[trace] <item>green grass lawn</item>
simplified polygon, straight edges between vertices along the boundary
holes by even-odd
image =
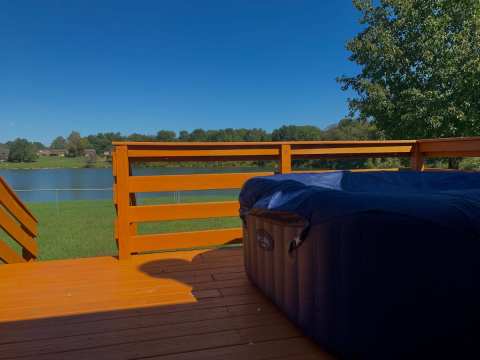
[[[91,167],[104,168],[112,165],[104,159],[100,157],[98,157],[96,162],[91,164],[87,164],[85,157],[58,157],[40,156],[36,161],[32,162],[22,162],[18,163],[14,162],[0,162],[0,169],[36,169],[59,168],[83,168],[88,166]]]
[[[38,240],[40,251],[40,259],[44,260],[109,255],[116,255],[117,251],[113,236],[114,209],[111,200],[96,200],[94,201],[68,201],[43,203],[32,203],[26,204],[39,220],[39,235]],[[197,220],[169,221],[158,223],[145,223],[139,225],[139,233],[151,233],[174,232],[236,227],[241,225],[239,217],[233,218],[218,218]],[[232,200],[234,196],[192,196],[184,195],[181,202],[215,201]],[[160,199],[149,199],[142,203],[166,203],[170,199]],[[8,238],[7,243],[20,250],[18,245]],[[0,239],[5,240],[6,236],[0,233]]]

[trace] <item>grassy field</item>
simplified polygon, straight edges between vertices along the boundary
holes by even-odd
[[[40,259],[44,260],[109,255],[116,255],[117,251],[113,236],[113,229],[114,211],[112,202],[108,200],[98,200],[96,201],[64,201],[57,204],[53,202],[45,203],[31,203],[27,205],[39,220],[39,234],[38,241],[40,248]],[[218,218],[198,220],[176,221],[171,221],[159,223],[147,223],[139,225],[139,233],[151,233],[172,232],[234,227],[240,226],[240,218]],[[232,197],[220,196],[183,196],[181,202],[213,201],[232,200]],[[152,199],[144,203],[165,203],[167,199]],[[7,239],[8,243],[18,250],[19,246],[11,240]],[[6,240],[5,234],[0,234],[0,239]]]
[[[96,162],[91,164],[87,164],[85,157],[57,157],[41,156],[34,162],[22,162],[18,163],[12,162],[0,162],[0,169],[37,169],[60,168],[82,168],[87,167],[104,168],[112,165],[103,158],[98,157]]]

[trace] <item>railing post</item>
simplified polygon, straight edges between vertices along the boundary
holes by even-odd
[[[413,147],[411,155],[411,166],[412,170],[419,171],[423,171],[424,169],[424,159],[423,155],[420,150],[420,145],[418,141],[417,142]]]
[[[116,224],[118,232],[118,242],[119,260],[129,259],[131,255],[130,246],[131,230],[129,222],[129,216],[128,214],[130,202],[130,197],[128,187],[128,178],[130,173],[127,146],[125,145],[116,145],[115,152],[115,158],[116,164],[115,168],[116,172],[116,188],[117,210],[117,220]]]
[[[292,168],[291,148],[291,144],[283,144],[281,145],[280,154],[280,173],[283,174],[290,173]]]

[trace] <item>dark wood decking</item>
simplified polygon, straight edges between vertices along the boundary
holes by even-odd
[[[0,266],[0,359],[20,358],[25,359],[136,359],[143,358],[174,359],[330,359],[317,346],[303,336],[279,311],[250,284],[244,272],[241,248],[217,250],[180,252],[137,256],[125,262],[106,257],[18,264]]]

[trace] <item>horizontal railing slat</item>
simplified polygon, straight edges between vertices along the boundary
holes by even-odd
[[[26,262],[25,261],[22,257],[9,247],[6,245],[2,239],[0,239],[0,260],[3,260],[6,264]]]
[[[272,148],[272,149],[220,149],[196,150],[186,150],[173,148],[168,150],[129,150],[128,153],[129,158],[171,158],[186,157],[190,158],[201,157],[233,157],[278,156],[279,154],[279,149]]]
[[[197,231],[173,233],[169,233],[146,235],[137,235],[132,237],[131,252],[146,252],[158,250],[170,250],[200,247],[216,246],[241,242],[242,234],[242,228],[233,228],[231,229],[221,229]]]
[[[0,227],[13,239],[20,245],[26,249],[32,254],[36,257],[38,254],[38,248],[37,244],[31,236],[20,226],[6,213],[4,209],[0,208]]]
[[[333,155],[344,156],[359,155],[359,154],[367,156],[369,155],[390,154],[399,154],[403,153],[406,154],[410,153],[412,149],[412,145],[403,145],[401,146],[381,146],[359,147],[342,147],[320,148],[314,148],[292,149],[291,152],[293,156],[318,155]]]
[[[173,220],[198,219],[221,217],[230,217],[239,215],[239,201],[226,201],[224,202],[212,202],[194,203],[172,204],[149,205],[133,206],[129,206],[129,211],[130,221],[135,222],[147,222]]]
[[[202,190],[221,189],[233,189],[240,188],[246,180],[256,176],[263,176],[272,175],[272,172],[259,172],[255,173],[203,174],[175,175],[141,176],[132,176],[128,178],[128,190],[130,193],[145,192],[157,192],[180,191]]]
[[[24,226],[32,236],[36,236],[38,233],[37,221],[22,205],[22,203],[17,200],[16,197],[12,196],[12,193],[3,181],[0,181],[0,203],[10,214],[12,216]]]
[[[352,169],[347,171],[354,172],[375,172],[379,171],[386,172],[396,172],[400,170],[400,168],[382,168],[378,169]],[[335,169],[325,169],[323,170],[293,170],[292,173],[319,173],[336,172],[340,170]]]

